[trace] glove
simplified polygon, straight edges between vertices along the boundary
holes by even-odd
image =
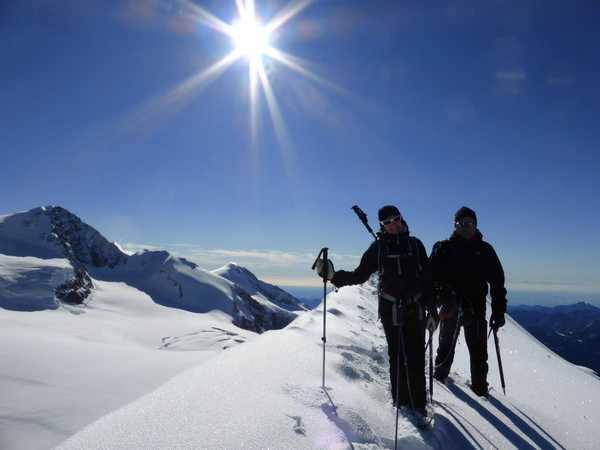
[[[498,312],[492,312],[489,323],[490,328],[491,328],[495,331],[496,331],[500,328],[505,325],[505,320],[504,313]]]
[[[456,303],[453,302],[451,303],[444,304],[440,310],[439,317],[440,320],[447,320],[451,318],[455,315],[457,307]]]
[[[440,318],[438,315],[436,308],[432,308],[427,316],[426,323],[426,330],[428,330],[430,334],[433,334],[437,328],[439,324]]]
[[[317,273],[320,277],[324,279],[331,280],[335,273],[334,267],[332,262],[328,258],[326,264],[323,259],[319,259],[316,264],[315,268]]]

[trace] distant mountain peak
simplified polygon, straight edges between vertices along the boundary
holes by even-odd
[[[65,208],[58,206],[48,205],[15,214],[0,216],[0,254],[18,258],[33,257],[41,259],[66,259],[72,268],[68,279],[62,278],[53,285],[54,297],[68,303],[83,303],[94,290],[93,280],[125,283],[146,293],[158,304],[204,314],[217,309],[231,316],[236,325],[258,332],[284,327],[296,317],[298,311],[307,310],[298,300],[278,287],[263,282],[247,269],[235,263],[228,264],[215,273],[200,269],[197,264],[163,250],[143,251],[129,256],[115,244],[109,241],[98,231]],[[63,270],[48,268],[47,272],[68,273]],[[0,294],[0,306],[9,304]],[[11,304],[11,308],[18,309],[18,305]]]
[[[3,216],[0,222],[0,253],[15,256],[31,256],[45,258],[67,258],[77,268],[82,265],[91,265],[95,267],[113,267],[127,257],[116,245],[110,242],[95,229],[81,220],[80,218],[62,206],[50,206],[35,207],[29,211]]]
[[[229,262],[224,266],[212,272],[236,284],[245,290],[251,296],[257,294],[262,295],[278,306],[288,311],[295,311],[309,309],[296,298],[287,292],[276,286],[260,280],[248,269],[233,262]]]

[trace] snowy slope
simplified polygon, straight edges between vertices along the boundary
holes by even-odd
[[[63,208],[46,207],[0,217],[0,356],[0,449],[44,449],[52,447],[94,420],[150,391],[184,369],[201,364],[224,350],[234,347],[257,336],[252,332],[284,327],[298,315],[286,310],[264,297],[254,298],[238,285],[216,274],[203,270],[187,260],[159,251],[127,255],[91,227]]]
[[[322,310],[307,312],[285,329],[266,333],[247,343],[223,353],[204,364],[182,373],[155,391],[97,421],[63,443],[60,449],[129,448],[199,448],[222,449],[297,448],[345,448],[364,449],[393,448],[395,412],[389,400],[386,350],[381,328],[377,321],[376,302],[372,287],[346,287],[328,297],[326,391],[321,390],[321,354]],[[600,381],[590,373],[566,362],[545,348],[510,319],[500,335],[507,381],[507,396],[502,396],[492,345],[490,340],[490,382],[493,388],[490,401],[475,398],[465,384],[468,379],[468,358],[464,342],[460,341],[451,382],[448,387],[435,383],[435,429],[430,432],[419,432],[401,416],[399,431],[401,448],[411,449],[432,448],[455,449],[470,448],[548,448],[593,449],[598,447],[600,433],[596,425],[600,420]]]
[[[59,304],[56,298],[55,289],[74,276],[73,268],[66,259],[43,259],[31,257],[14,257],[0,254],[0,306],[8,309],[20,311],[32,311],[58,308]]]
[[[24,313],[0,309],[0,361],[0,449],[45,449],[53,447],[92,421],[154,389],[182,370],[202,363],[226,349],[243,343],[257,335],[233,326],[229,316],[219,311],[208,314],[197,314],[158,305],[146,294],[123,283],[95,281],[95,288],[85,306],[57,305],[58,309]],[[48,266],[66,264],[64,260],[46,260]]]
[[[101,266],[113,266],[121,261],[124,255],[117,246],[104,238],[97,230],[82,222],[79,218],[62,207],[54,206],[35,208],[29,211],[8,215],[0,216],[0,253],[16,256],[35,256],[41,258],[67,258],[76,260],[86,265]]]

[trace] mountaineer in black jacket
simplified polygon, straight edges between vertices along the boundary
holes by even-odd
[[[326,270],[323,262],[316,267],[321,277],[327,269],[326,275],[336,287],[365,283],[374,272],[379,272],[379,313],[387,340],[390,365],[390,377],[393,402],[401,406],[411,407],[421,414],[425,414],[426,397],[425,382],[425,327],[437,327],[437,311],[432,300],[431,278],[428,259],[425,248],[420,240],[409,235],[408,227],[396,206],[386,205],[379,210],[379,219],[381,226],[378,238],[365,252],[358,267],[353,271],[334,271],[333,266],[329,260]],[[406,356],[408,380],[404,364]]]
[[[430,259],[435,296],[442,308],[439,315],[441,320],[439,338],[439,344],[435,364],[435,378],[442,382],[446,380],[453,361],[456,341],[461,324],[464,328],[465,338],[470,355],[471,389],[479,396],[487,396],[488,390],[487,380],[488,364],[487,344],[486,299],[489,283],[492,312],[489,327],[497,329],[505,324],[504,316],[506,309],[506,295],[504,271],[493,247],[482,239],[482,235],[477,228],[476,212],[464,206],[455,213],[455,230],[450,239],[438,242],[434,245]]]

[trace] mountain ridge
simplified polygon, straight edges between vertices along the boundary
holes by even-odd
[[[582,301],[574,304],[562,305],[550,307],[536,305],[532,306],[526,305],[509,306],[509,312],[512,317],[538,340],[562,357],[575,364],[586,367],[600,374],[600,308]]]
[[[67,260],[72,269],[72,276],[53,287],[56,300],[69,304],[84,304],[94,289],[94,279],[115,282],[122,281],[150,295],[153,300],[162,305],[204,314],[216,308],[231,315],[234,324],[259,333],[271,329],[281,328],[294,320],[298,313],[307,309],[294,297],[279,288],[260,281],[247,269],[236,266],[236,270],[244,275],[244,280],[240,279],[241,284],[201,268],[197,264],[163,250],[144,251],[129,255],[125,253],[115,244],[109,241],[97,230],[63,207],[57,206],[42,206],[24,212],[0,216],[0,253],[14,257],[55,258]],[[0,297],[0,306],[19,309],[15,295],[10,299]],[[40,302],[37,307],[53,307],[50,302]],[[20,310],[31,310],[33,305],[23,305]]]

